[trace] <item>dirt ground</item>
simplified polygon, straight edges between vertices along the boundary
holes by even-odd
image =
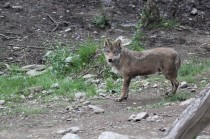
[[[24,0],[0,0],[0,62],[5,62],[9,64],[17,64],[22,65],[43,63],[42,56],[50,49],[49,46],[57,42],[61,42],[68,45],[77,42],[81,42],[90,37],[96,40],[101,39],[102,36],[107,35],[111,38],[115,38],[121,35],[131,38],[136,28],[132,24],[138,21],[139,13],[142,9],[144,2],[137,0],[130,1],[128,0],[118,1],[120,0],[103,1],[105,9],[110,20],[111,27],[104,29],[96,28],[92,23],[93,17],[101,11],[99,0],[59,0],[55,1],[51,0],[32,0],[28,1]],[[131,92],[131,95],[127,101],[118,103],[110,99],[102,99],[104,98],[90,100],[92,104],[99,106],[105,110],[105,114],[95,114],[88,110],[80,111],[67,111],[66,107],[72,104],[65,100],[61,99],[49,103],[39,102],[35,100],[29,100],[22,105],[49,109],[49,113],[25,116],[18,114],[9,116],[5,115],[0,117],[0,139],[25,139],[29,138],[46,139],[61,138],[62,136],[57,133],[58,130],[76,126],[80,127],[81,131],[77,134],[82,138],[87,139],[97,139],[100,134],[105,131],[111,131],[132,136],[155,137],[162,137],[164,133],[161,129],[169,127],[172,122],[176,119],[186,106],[181,106],[177,103],[159,108],[146,108],[142,110],[131,110],[127,107],[135,107],[148,105],[160,101],[163,96],[158,93],[154,93],[156,89],[151,89],[148,91],[136,92]],[[144,44],[145,48],[152,48],[161,46],[174,48],[179,52],[183,61],[194,55],[205,58],[210,58],[209,48],[210,40],[210,12],[209,8],[210,2],[204,0],[201,2],[188,2],[178,3],[181,7],[173,13],[165,7],[174,9],[173,4],[162,0],[160,5],[163,12],[170,16],[172,15],[180,20],[183,25],[171,30],[164,29],[144,30]],[[152,115],[157,114],[160,119],[158,122],[149,122],[145,120],[138,122],[132,122],[128,121],[129,115],[138,113],[141,111],[145,111]],[[198,15],[189,15],[192,8],[198,8]],[[208,127],[202,134],[210,135],[210,130]],[[194,95],[203,89],[198,85],[198,89]],[[64,31],[69,28],[71,31]],[[201,77],[198,82],[202,81]]]

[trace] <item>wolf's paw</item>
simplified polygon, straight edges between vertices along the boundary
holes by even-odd
[[[120,102],[124,100],[127,100],[128,97],[127,96],[125,97],[120,97],[116,99],[115,100],[115,101]]]

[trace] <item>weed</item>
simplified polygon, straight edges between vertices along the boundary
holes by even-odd
[[[104,3],[100,0],[99,0],[100,4],[99,7],[100,5],[100,15],[95,16],[92,21],[93,24],[100,28],[104,29],[105,27],[111,25],[109,23],[109,19],[107,18],[106,13],[105,11],[102,3]]]
[[[138,21],[136,27],[137,25],[137,28],[132,38],[131,44],[130,47],[132,50],[141,51],[144,49],[143,44],[142,45],[141,41],[143,37],[142,29],[141,28],[142,26],[141,21]]]
[[[106,15],[104,14],[100,14],[102,15],[95,16],[93,19],[92,23],[98,27],[104,29],[105,27],[110,25],[109,22],[109,21]]]

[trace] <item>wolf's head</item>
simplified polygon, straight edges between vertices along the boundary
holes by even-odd
[[[109,39],[105,39],[104,45],[103,49],[104,47],[104,54],[107,62],[111,64],[111,63],[115,62],[115,61],[120,59],[122,47],[122,43],[121,40],[120,40],[115,41],[117,42],[111,43]]]

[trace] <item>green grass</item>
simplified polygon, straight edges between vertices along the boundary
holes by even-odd
[[[196,75],[198,75],[207,71],[210,69],[210,60],[206,59],[198,58],[192,58],[187,61],[188,62],[182,63],[181,67],[178,72],[179,77],[179,81],[180,80],[186,81],[190,83],[195,83],[196,79],[195,80]]]
[[[94,86],[85,82],[85,80],[80,78],[72,80],[68,80],[67,78],[59,78],[57,77],[50,73],[52,72],[48,72],[40,76],[32,77],[25,76],[3,77],[1,75],[0,80],[0,99],[2,99],[8,101],[21,102],[22,100],[20,97],[21,94],[19,92],[30,87],[35,86],[41,85],[46,90],[50,89],[50,86],[55,83],[58,83],[60,86],[61,87],[53,92],[57,95],[60,95],[72,98],[72,97],[76,92],[81,91],[86,92],[88,96],[91,96],[95,94],[96,93],[95,88]],[[42,95],[41,93],[38,94]]]
[[[163,98],[157,103],[146,105],[145,108],[159,108],[164,106],[165,104],[173,102],[179,102],[184,101],[190,98],[192,95],[191,93],[186,91],[181,91],[183,92],[177,92],[175,95],[167,96],[164,98]]]

